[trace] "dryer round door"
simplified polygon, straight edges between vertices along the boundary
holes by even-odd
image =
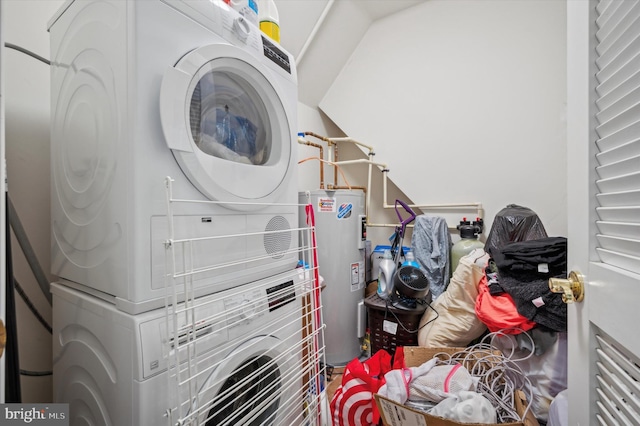
[[[185,55],[175,66],[168,69],[163,78],[160,97],[161,122],[166,142],[186,176],[196,188],[211,200],[245,204],[230,207],[241,210],[252,209],[251,203],[275,203],[286,189],[295,165],[292,150],[296,135],[293,122],[295,103],[285,97],[288,93],[271,78],[272,72],[246,51],[232,45],[216,44],[199,48]]]
[[[218,426],[243,424],[248,426],[293,424],[293,420],[302,414],[301,388],[299,352],[285,346],[285,342],[272,336],[258,336],[244,342],[231,352],[213,371],[204,384],[198,398],[201,404],[198,410],[198,423],[207,426]]]

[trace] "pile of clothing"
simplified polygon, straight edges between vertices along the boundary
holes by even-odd
[[[485,272],[485,277],[479,284],[479,294],[476,304],[475,311],[479,319],[492,331],[514,329],[527,331],[539,325],[556,332],[565,332],[567,325],[566,320],[567,310],[561,294],[551,292],[548,284],[549,278],[556,277],[566,278],[567,270],[567,240],[563,237],[548,237],[541,239],[509,243],[500,249],[492,248]]]
[[[448,365],[436,365],[438,358],[434,358],[417,367],[405,368],[390,371],[385,376],[385,384],[377,391],[380,395],[398,403],[423,410],[432,415],[457,421],[463,423],[497,423],[497,417],[496,410],[488,399],[477,391],[478,378],[471,375],[469,371],[460,364]]]
[[[556,277],[567,278],[567,239],[563,237],[549,237],[541,221],[533,211],[525,207],[510,204],[496,216],[484,248],[475,250],[463,257],[454,272],[445,291],[432,304],[433,309],[428,309],[421,320],[417,339],[420,346],[429,347],[466,347],[489,331],[511,335],[516,343],[510,343],[502,350],[515,350],[533,354],[520,366],[531,376],[534,396],[533,411],[539,420],[546,421],[549,405],[555,396],[566,387],[566,348],[567,308],[562,299],[562,294],[553,293],[548,286],[549,278]]]
[[[393,359],[383,348],[364,361],[355,358],[345,368],[341,384],[332,398],[330,404],[331,419],[334,426],[371,426],[379,424],[381,417],[376,400],[378,396],[395,403],[421,411],[430,416],[453,420],[460,423],[488,424],[520,422],[524,413],[516,408],[515,394],[524,390],[524,385],[527,380],[523,372],[495,347],[485,341],[468,348],[410,348],[407,354],[404,347],[397,348]],[[385,414],[388,421],[389,412]]]

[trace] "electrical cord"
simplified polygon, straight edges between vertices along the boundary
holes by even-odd
[[[532,346],[531,353],[523,358],[514,359],[516,344],[507,356],[494,344],[496,338],[505,337],[512,339],[514,335],[506,333],[507,329],[488,334],[478,343],[452,354],[442,352],[435,355],[439,358],[438,365],[448,365],[459,364],[466,368],[472,376],[478,378],[477,391],[489,400],[496,409],[498,423],[519,422],[525,418],[530,410],[534,396],[532,391],[533,387],[526,375],[516,363],[533,356],[535,349],[535,343],[531,337]],[[527,398],[527,405],[521,418],[515,410],[515,390],[523,391]]]
[[[42,267],[34,250],[30,242],[24,226],[21,222],[20,217],[8,193],[7,194],[7,220],[17,240],[36,281],[44,295],[50,305],[52,304],[52,297],[49,286],[50,282]]]
[[[439,313],[435,310],[431,304],[424,299],[415,299],[416,304],[426,304],[428,310],[429,308],[435,312],[436,316],[432,319],[428,321],[414,330],[409,330],[398,317],[389,307],[395,307],[398,309],[403,309],[400,307],[396,307],[393,302],[389,298],[385,302],[385,321],[387,317],[387,313],[390,313],[394,318],[399,326],[406,332],[410,334],[414,334],[418,332],[427,325],[435,321],[439,317]],[[420,315],[423,316],[424,312]]]
[[[14,44],[5,42],[4,46],[10,49],[13,49],[20,52],[32,57],[48,65],[51,65],[51,62],[47,59],[33,52]]]
[[[30,299],[15,277],[14,278],[15,290],[21,297],[29,309],[43,326],[51,335],[52,333],[52,328],[46,321],[39,312]]]
[[[20,369],[20,375],[27,376],[38,377],[45,376],[49,376],[53,374],[52,371],[45,371],[41,372],[26,370]]]

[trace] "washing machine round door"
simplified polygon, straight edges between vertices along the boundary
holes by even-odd
[[[232,45],[218,44],[201,47],[185,55],[175,66],[168,69],[162,81],[160,104],[162,126],[165,139],[184,173],[195,187],[211,200],[245,203],[234,207],[242,210],[251,209],[250,203],[275,203],[287,188],[295,165],[291,150],[296,136],[293,120],[297,100],[288,99],[297,92],[291,89],[296,84],[274,76],[273,72],[246,51]]]
[[[299,351],[294,350],[283,341],[271,336],[258,336],[244,342],[230,353],[213,371],[204,384],[198,398],[201,405],[198,409],[198,423],[207,426],[237,425],[242,424],[247,426],[292,424],[293,419],[298,418],[302,413],[300,379],[295,379],[301,370]]]

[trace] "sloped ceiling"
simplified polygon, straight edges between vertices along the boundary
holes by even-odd
[[[427,0],[275,0],[279,14],[282,46],[296,58],[298,70],[299,92],[299,101],[315,109],[358,45],[371,24],[375,21],[426,1]]]
[[[376,161],[389,165],[389,178],[416,204],[476,205],[480,201],[485,207],[485,217],[491,218],[506,205],[514,203],[532,208],[544,219],[548,230],[557,229],[556,235],[562,235],[565,229],[566,183],[566,3],[562,1],[457,0],[453,1],[429,1],[373,22],[320,102],[319,109],[348,136],[376,147]]]

